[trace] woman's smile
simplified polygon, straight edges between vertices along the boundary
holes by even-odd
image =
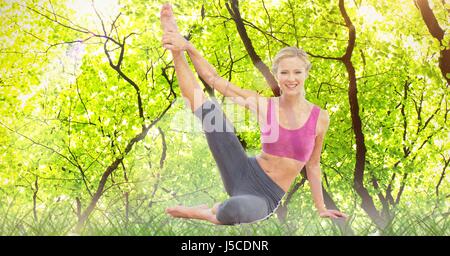
[[[296,83],[293,83],[289,84],[285,84],[285,86],[292,89],[296,87],[297,87],[298,84]]]

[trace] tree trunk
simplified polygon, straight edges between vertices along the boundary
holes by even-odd
[[[441,46],[439,61],[439,67],[444,78],[447,82],[447,88],[450,83],[450,41],[448,45],[443,44],[445,32],[440,26],[434,14],[432,9],[431,9],[427,0],[415,0],[415,4],[421,13],[423,19],[430,33],[434,38],[438,40]]]
[[[123,161],[123,157],[118,157],[111,165],[107,167],[106,171],[103,174],[100,181],[96,191],[90,202],[88,206],[85,210],[81,215],[74,229],[74,233],[80,233],[85,223],[95,207],[102,194],[107,181],[112,172],[114,172]],[[170,108],[175,101],[174,99],[163,112],[159,117],[154,120],[149,126],[143,127],[142,132],[137,135],[132,139],[131,139],[126,148],[122,156],[125,156],[130,152],[134,144],[144,139],[149,131],[164,115]]]
[[[362,122],[359,113],[359,106],[357,94],[357,86],[355,70],[351,58],[356,39],[356,31],[346,11],[343,0],[339,0],[339,8],[349,32],[349,39],[346,51],[344,55],[341,59],[345,66],[348,74],[349,84],[348,93],[352,123],[352,127],[355,134],[356,148],[356,160],[354,174],[354,182],[353,187],[361,198],[362,202],[362,207],[369,216],[379,228],[384,228],[385,224],[374,204],[372,197],[364,186],[364,178],[366,149],[362,127]]]

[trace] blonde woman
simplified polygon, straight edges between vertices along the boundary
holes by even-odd
[[[219,169],[229,199],[210,208],[206,205],[192,207],[178,206],[167,208],[166,212],[172,217],[205,220],[215,224],[229,225],[253,222],[267,218],[276,210],[285,194],[300,171],[305,165],[315,205],[320,216],[334,218],[346,218],[345,214],[335,210],[330,210],[325,207],[321,185],[320,158],[324,139],[329,123],[328,113],[306,100],[304,84],[311,66],[305,53],[300,49],[293,47],[284,48],[275,57],[273,63],[273,71],[281,91],[281,97],[266,98],[253,91],[243,89],[220,77],[215,70],[201,55],[178,31],[170,4],[164,4],[161,11],[161,22],[164,33],[162,40],[163,47],[171,51],[179,84],[182,94],[194,115],[200,119],[210,149]],[[252,111],[257,116],[261,129],[262,152],[254,157],[249,157],[236,137],[233,126],[223,113],[217,101],[208,99],[201,89],[187,63],[183,52],[187,52],[192,61],[197,72],[206,83],[220,93]]]

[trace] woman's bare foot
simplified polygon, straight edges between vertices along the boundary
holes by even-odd
[[[170,207],[166,209],[166,213],[170,214],[172,217],[185,218],[192,218],[193,212],[200,210],[209,209],[208,205],[204,204],[200,205],[191,207],[188,207],[180,205],[172,207]]]
[[[167,3],[162,6],[160,14],[161,25],[164,32],[170,31],[171,32],[176,32],[179,30],[178,29],[175,18],[173,14],[172,8],[170,4],[168,3]]]
[[[170,207],[166,209],[166,213],[176,218],[181,218],[194,219],[205,220],[211,222],[215,224],[220,224],[220,223],[216,218],[216,216],[210,208],[206,205],[201,205],[192,207],[188,207],[179,205],[180,206]]]

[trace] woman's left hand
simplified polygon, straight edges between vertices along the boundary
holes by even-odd
[[[188,49],[189,43],[180,33],[176,32],[166,32],[163,34],[162,41],[163,47],[169,50],[176,51],[184,51]]]
[[[347,219],[348,217],[347,215],[339,211],[335,210],[332,210],[326,209],[324,210],[319,212],[319,216],[323,218],[330,218],[335,219],[342,218]]]

